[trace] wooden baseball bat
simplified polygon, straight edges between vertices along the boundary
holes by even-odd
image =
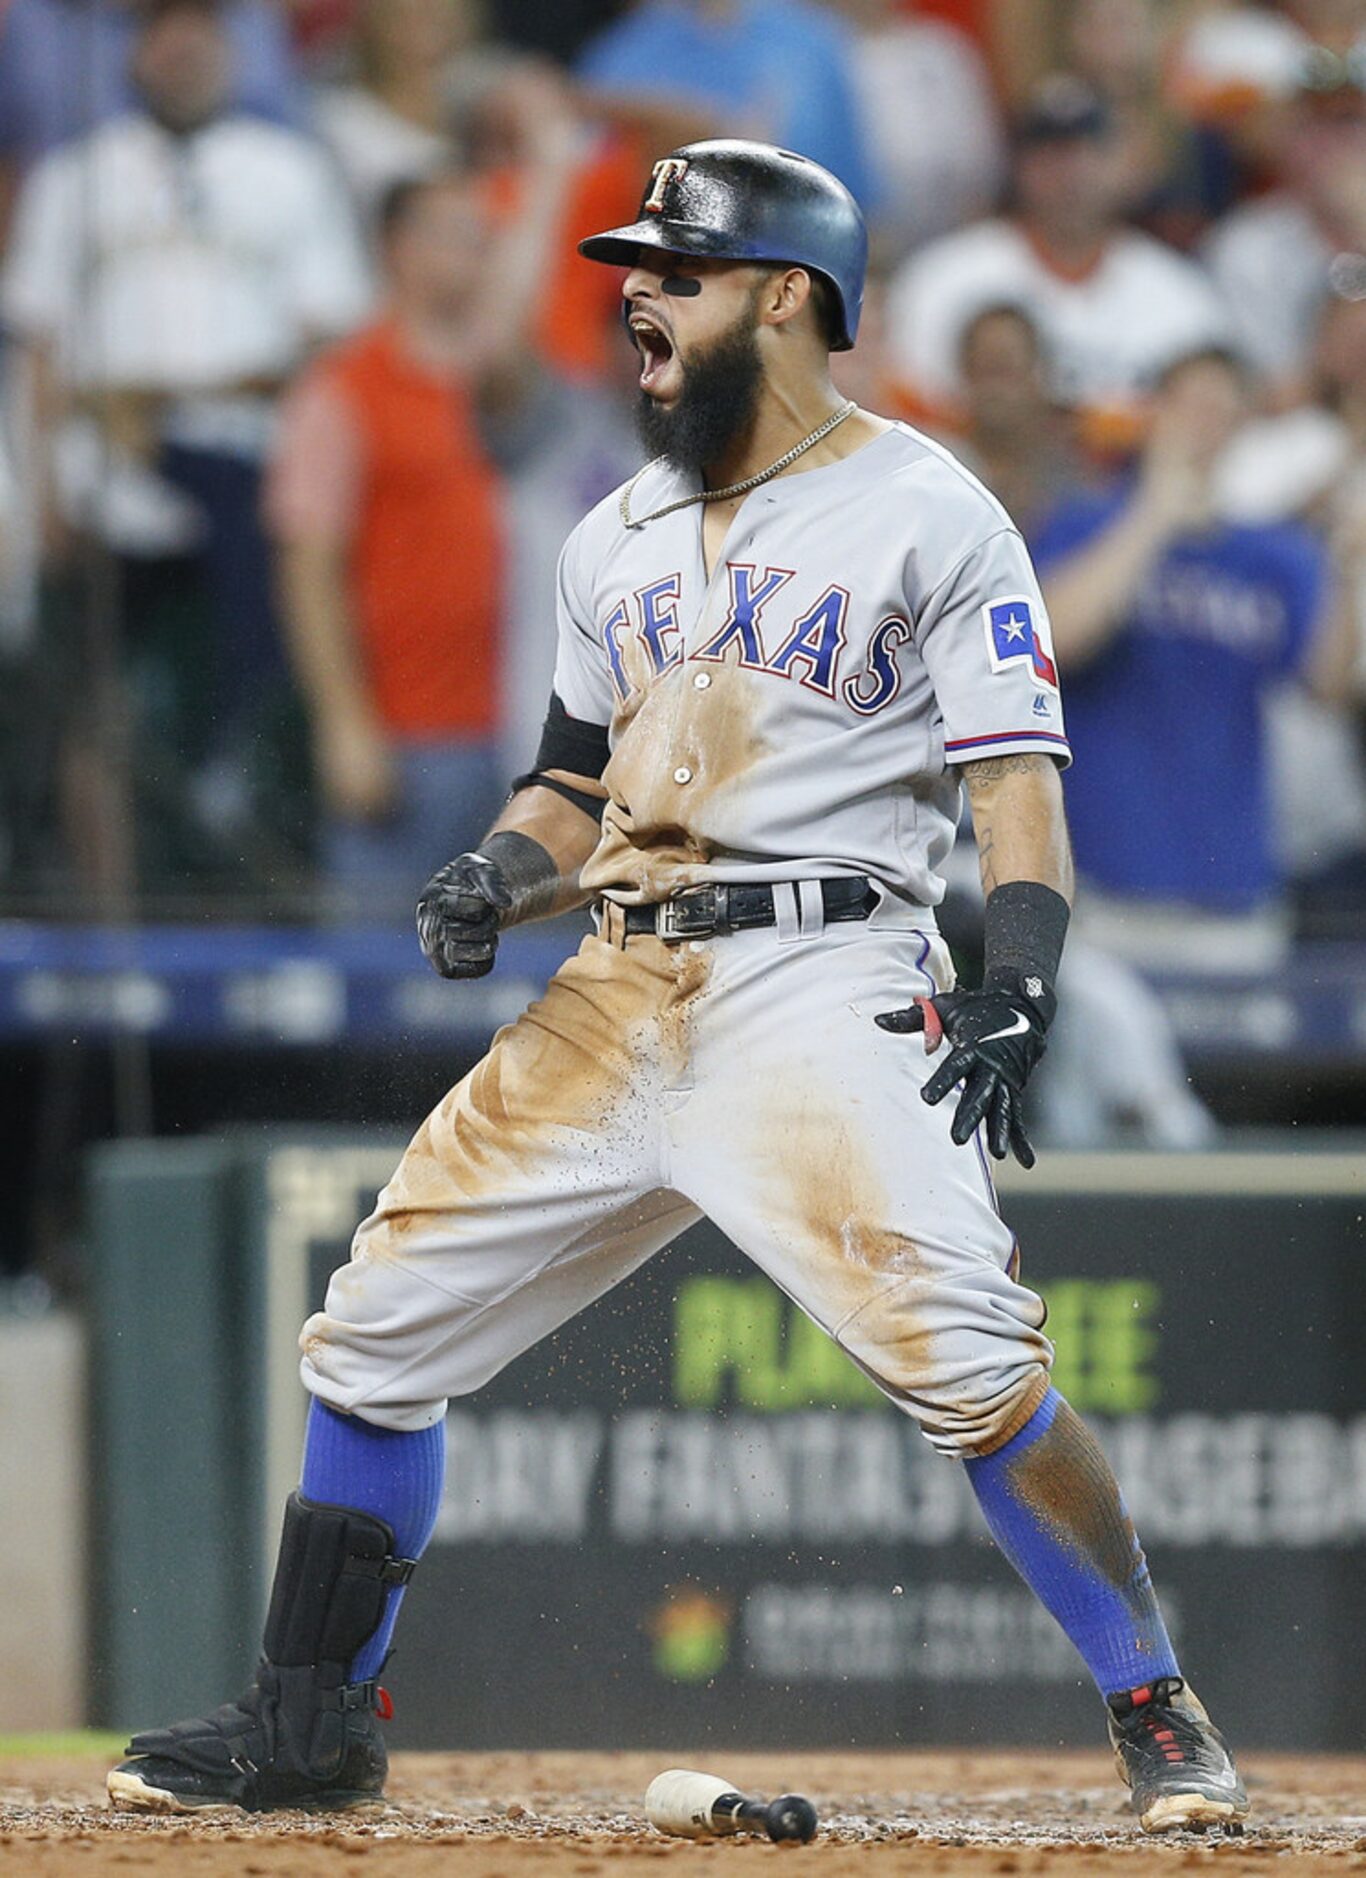
[[[809,1799],[789,1793],[769,1802],[743,1795],[724,1780],[704,1773],[673,1768],[654,1777],[645,1795],[646,1817],[657,1830],[672,1836],[703,1838],[748,1832],[767,1836],[774,1841],[810,1842],[817,1830],[817,1813]]]

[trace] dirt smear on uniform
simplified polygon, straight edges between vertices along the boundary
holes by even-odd
[[[157,1819],[111,1811],[103,1804],[103,1758],[12,1760],[0,1767],[0,1865],[26,1878],[70,1878],[70,1874],[151,1872],[159,1878],[336,1877],[339,1872],[392,1874],[403,1878],[522,1878],[528,1874],[621,1875],[634,1862],[648,1872],[667,1859],[678,1878],[736,1870],[757,1875],[779,1859],[788,1878],[852,1878],[871,1873],[907,1878],[1017,1873],[1023,1878],[1079,1878],[1109,1870],[1118,1878],[1172,1878],[1203,1871],[1225,1878],[1304,1878],[1366,1872],[1366,1758],[1243,1756],[1255,1814],[1244,1838],[1211,1839],[1180,1833],[1154,1842],[1139,1834],[1105,1753],[848,1752],[750,1753],[688,1750],[658,1753],[400,1754],[394,1758],[390,1807],[372,1814],[328,1819],[292,1814]],[[652,1775],[668,1765],[701,1767],[753,1793],[804,1792],[816,1803],[822,1822],[818,1838],[807,1848],[779,1848],[754,1840],[695,1843],[662,1838],[643,1821],[642,1796]]]
[[[636,1095],[649,1033],[674,986],[668,963],[633,947],[629,954],[592,937],[560,969],[543,996],[496,1038],[488,1054],[446,1097],[415,1135],[384,1195],[382,1208],[362,1234],[357,1247],[391,1259],[401,1255],[405,1239],[434,1230],[458,1236],[466,1220],[477,1230],[479,1208],[519,1196],[553,1164],[564,1130],[604,1132]]]
[[[758,1131],[766,1167],[766,1194],[772,1217],[782,1220],[798,1251],[820,1272],[819,1293],[826,1308],[832,1335],[846,1318],[868,1307],[880,1289],[917,1276],[921,1270],[917,1247],[909,1237],[884,1224],[890,1208],[882,1175],[850,1121],[836,1113],[822,1096],[815,1066],[794,1060],[789,1075],[777,1079]],[[909,1317],[903,1326],[908,1339],[917,1333]]]
[[[689,1076],[697,1002],[706,991],[712,974],[714,957],[709,947],[694,951],[687,943],[663,948],[663,942],[648,938],[634,943],[661,947],[670,953],[674,980],[673,988],[660,1008],[658,1019],[658,1041],[659,1065],[668,1087],[676,1087]]]
[[[794,1059],[789,1073],[774,1077],[775,1093],[761,1115],[754,1153],[766,1168],[764,1194],[768,1217],[809,1273],[800,1295],[816,1307],[821,1322],[852,1361],[892,1399],[907,1406],[927,1429],[946,1424],[960,1430],[964,1403],[953,1388],[940,1383],[936,1333],[923,1306],[933,1290],[931,1266],[913,1238],[887,1223],[893,1212],[885,1179],[856,1128],[857,1097],[845,1099],[856,1111],[853,1119],[833,1114],[829,1103],[792,1094],[819,1086],[813,1069]],[[973,1445],[981,1451],[1004,1444],[1032,1414],[1046,1391],[1048,1378],[1042,1367],[1028,1375],[1022,1389],[974,1410]]]
[[[692,661],[676,666],[652,685],[619,740],[603,778],[612,798],[603,818],[603,839],[581,875],[585,887],[649,901],[664,899],[698,880],[701,867],[724,842],[718,839],[714,818],[735,787],[769,749],[753,723],[753,673],[724,661]],[[688,780],[675,779],[684,770]]]
[[[1121,1590],[1127,1586],[1141,1558],[1135,1527],[1117,1499],[1112,1471],[1094,1435],[1067,1404],[1061,1404],[1048,1431],[1009,1462],[1008,1473],[1012,1495],[1029,1509],[1054,1539],[1085,1566],[1098,1572],[1107,1582]]]
[[[488,1054],[421,1125],[369,1217],[355,1234],[350,1261],[333,1274],[323,1310],[309,1319],[301,1336],[305,1357],[319,1375],[328,1376],[332,1349],[365,1314],[366,1267],[373,1262],[423,1275],[423,1260],[430,1257],[434,1273],[466,1244],[476,1253],[491,1216],[529,1203],[574,1181],[587,1156],[593,1181],[620,1197],[622,1233],[643,1216],[630,1205],[633,1191],[648,1214],[653,1133],[657,1129],[661,1089],[684,1079],[690,1066],[692,1011],[709,978],[710,958],[645,936],[621,946],[593,936],[558,971],[542,998],[497,1035]]]

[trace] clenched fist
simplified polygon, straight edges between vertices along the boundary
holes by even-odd
[[[466,852],[436,872],[425,886],[416,908],[417,929],[423,954],[439,974],[450,979],[473,978],[487,974],[493,967],[502,917],[513,906],[513,895],[497,863],[479,852]]]

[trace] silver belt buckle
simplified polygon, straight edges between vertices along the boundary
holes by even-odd
[[[723,886],[710,884],[686,890],[673,898],[659,903],[656,910],[656,936],[665,943],[677,943],[687,939],[712,936],[725,921],[726,909],[726,891]]]

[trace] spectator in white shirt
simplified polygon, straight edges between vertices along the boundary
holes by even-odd
[[[368,280],[348,212],[323,155],[303,136],[223,109],[229,76],[228,45],[212,0],[163,0],[153,7],[133,54],[133,75],[143,106],[50,155],[36,167],[23,191],[2,287],[4,318],[21,339],[47,352],[63,384],[75,392],[131,391],[170,400],[209,398],[283,381],[313,339],[349,329],[367,308]]]
[[[1213,230],[1206,243],[1205,260],[1225,298],[1243,352],[1269,382],[1272,405],[1286,410],[1309,396],[1313,352],[1321,316],[1333,288],[1353,293],[1366,273],[1366,95],[1361,88],[1366,67],[1366,42],[1359,59],[1346,60],[1306,40],[1299,89],[1279,142],[1278,187],[1231,210]]]
[[[1054,394],[1089,417],[1094,436],[1126,441],[1148,387],[1175,357],[1227,339],[1227,321],[1216,294],[1195,264],[1121,219],[1127,181],[1105,103],[1089,85],[1070,75],[1055,75],[1040,84],[1014,128],[1014,213],[949,234],[920,251],[894,278],[889,318],[892,349],[911,406],[939,421],[952,423],[961,392],[958,363],[962,335],[969,321],[987,305],[1009,302],[1023,307],[1038,324],[1052,365]]]
[[[0,249],[22,175],[39,156],[129,108],[129,49],[138,29],[137,6],[105,0],[0,0]],[[233,45],[234,107],[276,122],[293,123],[299,118],[299,100],[284,10],[269,0],[224,0],[224,24]]]
[[[336,158],[368,232],[375,232],[380,204],[395,184],[429,177],[452,162],[452,62],[476,37],[470,0],[361,0],[351,38],[352,69],[346,82],[320,88],[314,107],[316,127]]]
[[[131,77],[142,106],[43,158],[23,185],[0,291],[0,312],[16,342],[16,368],[32,389],[37,462],[27,467],[45,496],[49,545],[75,528],[136,561],[192,560],[213,624],[207,706],[221,755],[252,734],[253,714],[286,674],[270,594],[269,562],[258,517],[260,475],[277,392],[315,341],[350,330],[368,309],[367,267],[345,196],[326,157],[307,137],[230,110],[231,52],[220,9],[209,0],[152,0],[133,47]]]
[[[874,238],[888,268],[905,258],[913,249],[991,210],[1004,177],[1004,143],[1000,118],[983,57],[968,36],[944,20],[920,15],[917,8],[889,0],[839,0],[840,7],[858,31],[853,48],[853,77],[874,173]]]

